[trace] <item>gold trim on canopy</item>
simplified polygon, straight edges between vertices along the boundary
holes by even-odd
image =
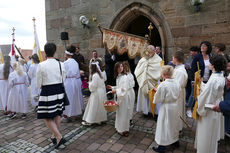
[[[133,59],[134,57],[138,55],[142,56],[143,51],[144,52],[148,45],[148,41],[146,38],[130,34],[122,32],[116,31],[109,29],[103,28],[103,42],[105,46],[107,46],[108,51],[113,51],[111,50],[117,49],[117,53],[120,55],[121,55],[125,52],[129,52],[128,53],[129,58]]]

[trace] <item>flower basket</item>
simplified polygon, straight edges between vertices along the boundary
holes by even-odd
[[[107,112],[115,112],[119,106],[116,102],[117,101],[112,100],[108,100],[104,102],[104,107]]]

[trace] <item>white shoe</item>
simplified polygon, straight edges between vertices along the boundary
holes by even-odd
[[[91,126],[91,123],[89,123],[84,121],[83,120],[82,125],[87,126]]]
[[[186,113],[189,118],[192,118],[192,114],[191,110],[188,110]]]

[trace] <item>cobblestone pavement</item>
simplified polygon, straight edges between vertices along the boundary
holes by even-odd
[[[140,113],[134,112],[134,118],[133,120],[134,124],[130,128],[130,132],[129,137],[122,137],[116,133],[114,126],[115,113],[108,113],[108,122],[101,125],[95,125],[87,127],[81,125],[81,117],[72,118],[70,123],[62,121],[61,126],[61,132],[67,140],[66,144],[61,146],[59,150],[55,150],[54,147],[49,139],[51,135],[49,129],[45,125],[44,120],[36,120],[36,114],[31,107],[26,119],[21,118],[19,113],[15,119],[10,119],[2,114],[4,113],[0,111],[0,153],[22,153],[27,152],[32,153],[49,152],[53,153],[58,152],[62,153],[95,152],[95,153],[106,152],[110,153],[114,152],[127,153],[125,152],[140,153],[149,153],[154,152],[150,149],[157,144],[154,141],[154,136],[156,124],[152,117],[145,117]],[[174,151],[173,148],[167,147],[167,153],[192,153],[197,151],[194,148],[194,132],[191,132],[189,128],[185,128],[180,136],[180,147]],[[225,153],[230,152],[230,140],[222,140],[219,145],[218,150],[219,153]],[[195,131],[195,122],[190,119],[186,119],[188,123],[192,126],[193,131]],[[85,102],[88,100],[85,97]]]

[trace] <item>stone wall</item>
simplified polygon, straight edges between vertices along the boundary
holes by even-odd
[[[122,15],[125,16],[122,12],[127,13],[132,12],[134,3],[137,10],[140,8],[142,14],[147,16],[151,19],[152,17],[154,24],[160,24],[156,26],[162,32],[161,39],[165,41],[163,48],[165,50],[168,60],[170,59],[173,51],[180,49],[184,50],[187,55],[189,48],[194,45],[199,45],[201,41],[206,40],[210,41],[212,44],[219,43],[223,43],[227,45],[227,50],[230,51],[230,0],[205,0],[205,3],[201,7],[201,12],[195,12],[194,7],[189,2],[189,0],[46,0],[46,13],[47,35],[47,40],[56,43],[58,47],[58,52],[57,57],[63,59],[64,57],[64,45],[60,38],[60,33],[64,31],[69,32],[69,39],[68,44],[75,44],[80,46],[82,54],[89,60],[91,57],[91,51],[96,48],[99,52],[99,56],[103,56],[105,51],[103,50],[101,34],[96,25],[92,20],[92,16],[96,16],[99,22],[103,27],[114,28],[115,21],[119,23],[121,27],[122,22],[131,22],[131,15],[129,19],[126,15],[125,20],[122,20]],[[82,25],[79,22],[79,16],[84,15],[90,19],[90,29],[84,29]]]

